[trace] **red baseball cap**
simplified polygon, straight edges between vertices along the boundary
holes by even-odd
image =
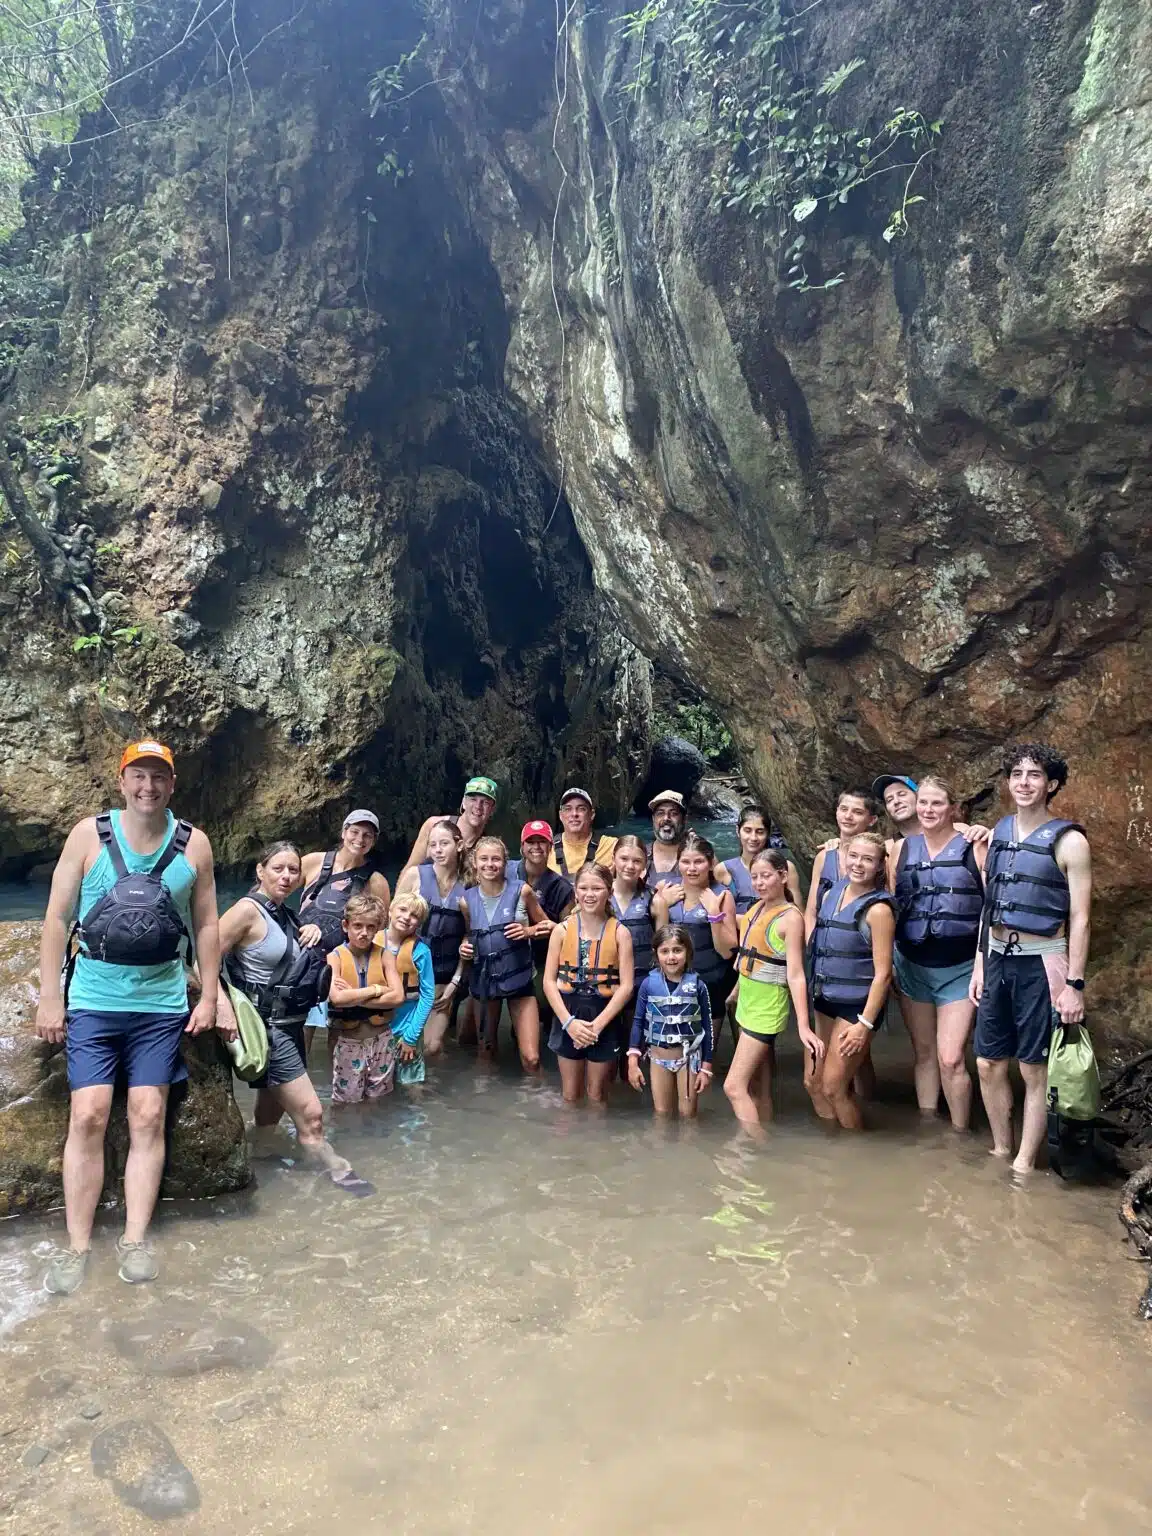
[[[551,843],[554,838],[553,830],[548,822],[541,820],[531,820],[524,825],[521,832],[521,843],[531,838],[541,838]]]

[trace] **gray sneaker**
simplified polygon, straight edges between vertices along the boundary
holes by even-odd
[[[82,1252],[70,1248],[56,1252],[50,1262],[44,1281],[44,1287],[50,1293],[60,1295],[69,1295],[77,1291],[84,1281],[89,1255],[88,1249]]]
[[[150,1282],[158,1277],[158,1265],[151,1251],[144,1242],[128,1242],[123,1238],[119,1238],[116,1245],[117,1254],[120,1260],[119,1277],[127,1283],[137,1283]]]

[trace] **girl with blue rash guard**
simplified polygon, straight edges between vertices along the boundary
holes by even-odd
[[[628,1072],[630,1085],[641,1092],[645,1084],[640,1060],[646,1054],[650,1063],[653,1103],[656,1114],[695,1117],[698,1096],[711,1083],[713,1038],[709,990],[703,980],[690,969],[694,959],[692,939],[686,925],[666,923],[654,934],[655,967],[640,985],[631,1029]]]
[[[954,825],[956,808],[950,787],[938,777],[928,775],[918,785],[915,804],[919,830],[895,842],[891,858],[891,882],[898,908],[894,962],[899,1004],[914,1049],[916,1093],[922,1115],[935,1118],[942,1087],[954,1130],[965,1131],[969,1125],[973,1090],[964,1055],[976,1014],[969,995],[984,900],[983,874],[987,845],[971,843]]]
[[[392,1015],[391,1026],[397,1057],[396,1077],[402,1085],[417,1086],[425,1080],[423,1034],[435,1000],[435,977],[431,948],[418,934],[428,915],[428,903],[422,896],[404,893],[397,896],[392,904],[385,939],[385,969],[390,985],[401,990],[404,1000]]]
[[[551,933],[544,979],[544,992],[555,1015],[548,1043],[557,1056],[565,1102],[577,1102],[586,1095],[595,1103],[604,1103],[616,1070],[620,1044],[620,1017],[632,994],[632,945],[628,930],[609,911],[612,878],[602,866],[587,862],[575,881],[575,911]]]
[[[895,926],[894,902],[885,885],[886,842],[878,832],[866,831],[850,839],[842,859],[847,874],[827,892],[820,906],[809,948],[811,1004],[825,1049],[823,1059],[805,1061],[805,1083],[817,1114],[850,1130],[863,1129],[862,1111],[853,1085],[857,1072],[870,1060],[871,1036],[880,1022],[892,975],[892,950]]]
[[[472,853],[478,883],[467,890],[459,905],[467,925],[467,937],[461,947],[462,958],[470,964],[470,993],[480,1011],[479,1046],[482,1059],[494,1056],[501,1007],[507,1004],[524,1071],[539,1071],[540,1021],[534,988],[531,941],[548,921],[531,888],[522,880],[508,877],[508,851],[500,838],[481,837]]]

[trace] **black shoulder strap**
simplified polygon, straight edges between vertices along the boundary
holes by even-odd
[[[310,882],[301,894],[301,908],[313,901],[330,880],[338,850],[330,850],[325,852],[320,870],[314,880]]]
[[[193,827],[191,823],[185,820],[180,820],[169,842],[150,872],[153,877],[159,878],[179,854],[185,853]]]
[[[553,848],[555,857],[561,874],[567,875],[567,871],[562,833],[556,833],[553,838]]]
[[[107,851],[117,879],[126,878],[129,873],[113,829],[111,813],[104,813],[96,817],[96,828],[100,842]]]

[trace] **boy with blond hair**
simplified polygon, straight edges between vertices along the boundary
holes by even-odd
[[[328,963],[333,973],[329,1001],[331,1024],[337,1032],[332,1056],[332,1104],[344,1104],[379,1098],[393,1090],[397,1052],[391,1026],[393,1011],[403,998],[394,962],[389,976],[384,938],[380,933],[387,912],[381,899],[366,894],[350,897],[342,915],[345,942],[329,953]]]

